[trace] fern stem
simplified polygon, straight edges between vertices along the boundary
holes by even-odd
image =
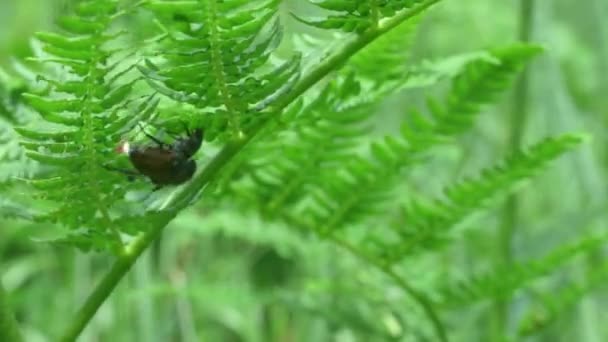
[[[418,303],[428,317],[434,329],[439,341],[444,342],[448,341],[447,334],[439,317],[434,308],[431,300],[411,286],[407,281],[393,270],[391,266],[355,247],[347,241],[342,239],[334,234],[327,234],[326,238],[330,240],[335,244],[360,259],[378,269],[394,281],[401,289]],[[311,230],[304,226],[301,222],[290,215],[285,215],[281,218],[287,222],[288,225],[296,227],[302,231]]]
[[[122,245],[121,235],[112,223],[109,213],[104,201],[100,195],[102,193],[96,181],[98,179],[97,174],[98,167],[101,163],[98,161],[98,157],[93,148],[95,144],[93,133],[94,128],[90,106],[91,102],[86,100],[80,115],[83,119],[82,127],[85,133],[84,136],[86,149],[86,153],[90,155],[87,157],[88,162],[86,166],[88,170],[86,174],[92,175],[92,194],[107,228],[113,236],[116,242]],[[94,86],[92,83],[92,77],[86,77],[86,88],[85,99],[89,99],[94,98]],[[90,76],[95,73],[94,69],[96,64],[101,61],[98,59],[94,59],[90,64],[88,72]],[[96,34],[95,38],[100,39],[100,34]],[[99,49],[98,45],[96,48]]]
[[[126,248],[124,253],[117,259],[110,270],[88,298],[65,333],[60,341],[74,341],[80,334],[106,299],[142,253],[161,233],[164,228],[174,216],[163,219],[140,236]],[[279,113],[333,70],[340,68],[350,57],[380,36],[397,26],[401,23],[418,15],[428,8],[442,0],[430,0],[419,6],[407,11],[401,12],[375,29],[370,30],[344,46],[341,50],[321,63],[313,70],[299,81],[291,92],[286,95],[279,103],[272,108],[274,112]],[[268,125],[277,121],[270,118],[260,124],[247,136],[240,135],[233,141],[224,146],[205,168],[190,181],[189,185],[183,188],[165,204],[166,210],[176,213],[185,208],[195,199],[203,188],[212,181],[219,172],[236,154],[242,150],[255,135]],[[390,276],[416,300],[421,303],[432,322],[441,341],[448,341],[445,332],[434,313],[430,308],[429,304],[416,297],[416,292],[410,292],[411,288],[400,278],[389,269],[380,268]]]
[[[163,223],[152,227],[149,231],[141,235],[132,243],[125,250],[124,254],[119,257],[106,275],[88,298],[83,306],[78,312],[71,325],[63,336],[59,341],[75,341],[102,304],[109,296],[119,282],[130,269],[138,258],[143,252],[160,234],[168,222],[160,222]]]
[[[510,125],[508,139],[508,147],[513,151],[519,150],[522,142],[527,116],[529,85],[529,72],[525,68],[521,74],[516,86],[513,101],[512,109],[513,113],[510,119]],[[503,217],[497,238],[498,238],[498,251],[497,266],[502,267],[511,264],[513,260],[512,245],[519,219],[519,201],[516,195],[511,195],[507,200],[503,212]],[[495,314],[493,328],[493,339],[496,341],[502,341],[507,333],[510,308],[510,296],[497,300],[495,307]],[[519,25],[519,39],[523,42],[529,42],[531,37],[534,11],[534,0],[520,0]]]
[[[291,92],[286,95],[273,109],[278,112],[286,107],[320,80],[332,71],[342,66],[350,57],[380,36],[386,33],[402,23],[419,15],[427,9],[442,0],[431,0],[409,10],[404,11],[389,19],[384,22],[376,28],[373,27],[343,47],[342,50],[318,64],[318,66],[305,77],[301,79]]]
[[[13,342],[17,342],[23,340],[21,336],[19,328],[12,311],[9,306],[8,297],[1,283],[0,284],[0,341]]]
[[[211,62],[212,68],[219,90],[221,96],[226,107],[231,125],[234,132],[239,132],[240,130],[238,118],[235,112],[236,107],[233,103],[233,98],[230,93],[226,79],[223,64],[221,50],[218,46],[218,44],[221,40],[220,34],[217,27],[217,5],[216,0],[208,0],[209,12],[207,18],[207,24],[209,25]]]

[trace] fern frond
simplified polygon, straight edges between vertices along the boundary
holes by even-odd
[[[15,133],[11,131],[9,126],[0,121],[0,184],[5,185],[14,183],[19,178],[24,178],[33,176],[38,171],[38,163],[26,157],[22,147],[19,144],[18,139]]]
[[[37,242],[50,244],[55,246],[76,248],[83,252],[93,252],[115,251],[118,255],[118,252],[122,246],[112,233],[108,231],[101,231],[98,229],[81,229],[77,230],[74,230],[68,234],[56,239],[45,239],[37,240]]]
[[[69,246],[77,248],[84,252],[97,251],[95,252],[112,251],[117,254],[122,251],[123,244],[117,240],[112,231],[96,229],[98,227],[108,223],[103,217],[95,217],[83,228],[73,230],[67,235],[50,239],[39,240],[37,241],[62,246]],[[114,226],[119,227],[121,232],[128,236],[136,236],[150,227],[146,225],[142,225],[142,222],[157,222],[163,220],[169,220],[177,214],[169,209],[164,211],[150,211],[139,214],[127,214],[114,218],[112,222]]]
[[[162,55],[163,60],[154,61],[148,60],[145,67],[139,67],[153,88],[179,102],[189,103],[207,113],[204,118],[199,118],[201,125],[210,128],[205,132],[211,139],[220,133],[227,134],[225,127],[230,126],[233,133],[248,125],[255,113],[271,105],[281,93],[290,88],[297,79],[299,68],[299,55],[274,67],[269,61],[270,55],[281,40],[281,27],[276,14],[279,2],[275,0],[262,0],[250,1],[240,0],[216,1],[194,0],[177,2],[167,1],[149,1],[146,6],[152,11],[166,31]]]
[[[25,85],[11,76],[4,70],[0,67],[0,118],[12,123],[18,123],[23,121],[17,114],[19,107],[22,103],[21,95],[25,90]]]
[[[347,70],[353,69],[361,77],[363,77],[375,83],[380,84],[391,80],[400,79],[407,76],[409,72],[408,62],[410,57],[411,46],[418,24],[418,20],[413,20],[402,24],[386,34],[382,36],[353,56],[347,65]]]
[[[18,136],[12,128],[12,125],[18,124],[22,124],[28,120],[30,116],[24,112],[23,99],[22,95],[25,88],[21,82],[16,81],[0,68],[0,187],[4,190],[9,187],[19,178],[31,177],[37,170],[37,163],[26,157],[22,147],[19,145]]]
[[[398,86],[402,89],[424,87],[432,85],[442,80],[449,80],[454,78],[463,72],[465,68],[475,61],[484,61],[488,63],[493,63],[497,61],[490,51],[479,51],[475,52],[464,53],[440,58],[428,59],[414,64],[406,65],[403,77],[409,79],[407,83],[390,82],[398,84],[389,84],[390,87]]]
[[[298,254],[302,254],[311,249],[316,247],[313,241],[292,230],[286,230],[281,224],[273,224],[259,217],[256,213],[252,213],[240,211],[236,212],[229,206],[225,207],[215,206],[212,212],[205,216],[207,224],[204,227],[199,224],[200,218],[198,213],[190,212],[181,214],[178,219],[181,227],[198,235],[209,236],[219,236],[246,241],[251,244],[255,245],[271,247],[282,255]]]
[[[328,170],[322,174],[313,191],[314,202],[299,216],[307,218],[307,226],[320,227],[321,231],[327,233],[336,228],[350,225],[383,212],[401,172],[419,161],[420,157],[432,147],[470,128],[482,105],[490,103],[495,97],[509,86],[510,82],[522,65],[538,52],[538,48],[523,45],[511,47],[493,52],[496,61],[490,63],[482,60],[474,60],[454,79],[452,88],[447,97],[446,105],[442,106],[433,101],[429,102],[432,120],[426,118],[420,114],[414,115],[412,124],[403,126],[401,139],[390,137],[371,145],[371,157],[353,157],[338,170]]]
[[[465,280],[460,281],[456,285],[447,287],[439,291],[439,304],[450,307],[462,306],[487,299],[496,299],[505,298],[514,292],[524,287],[532,281],[556,271],[562,265],[580,255],[597,249],[606,243],[608,235],[604,233],[584,237],[575,242],[558,247],[544,257],[503,267],[498,269],[472,276]]]
[[[359,82],[351,74],[345,77],[338,77],[320,90],[317,98],[306,104],[300,102],[289,109],[281,118],[287,122],[286,130],[277,134],[272,134],[257,142],[256,146],[247,154],[248,164],[246,173],[241,175],[239,181],[231,183],[232,191],[243,204],[254,203],[261,206],[257,209],[267,216],[279,215],[306,196],[304,189],[314,181],[317,168],[334,168],[348,161],[360,139],[368,129],[364,123],[373,112],[371,108],[377,100],[372,94],[361,94]]]
[[[331,12],[326,18],[314,19],[306,19],[293,15],[297,20],[314,27],[325,29],[335,29],[347,32],[355,32],[360,34],[372,28],[376,28],[382,19],[395,16],[398,12],[412,10],[416,8],[425,8],[435,3],[439,2],[439,0],[325,0],[321,1],[309,1],[314,5]]]
[[[548,291],[541,294],[537,300],[538,303],[526,313],[519,323],[518,335],[522,337],[527,337],[538,333],[552,324],[560,317],[572,312],[573,307],[584,297],[588,295],[595,290],[605,284],[608,277],[608,264],[605,263],[599,266],[594,265],[590,275],[583,281],[569,283],[556,291]]]
[[[411,125],[403,125],[402,134],[408,143],[410,151],[423,150],[434,144],[446,136],[451,136],[462,132],[470,127],[476,116],[485,104],[493,103],[497,98],[512,82],[514,77],[528,61],[542,51],[539,47],[531,45],[513,45],[506,48],[490,51],[490,55],[495,58],[494,62],[486,60],[475,60],[466,67],[464,71],[454,79],[451,90],[444,101],[444,106],[435,100],[429,100],[428,105],[430,112],[430,119],[417,112],[412,113]],[[406,151],[394,151],[398,153]]]
[[[116,175],[111,175],[101,166],[112,158],[110,153],[115,145],[137,120],[150,116],[157,102],[151,97],[140,99],[138,104],[130,99],[138,76],[130,71],[134,67],[125,60],[124,52],[116,51],[115,46],[125,34],[115,29],[113,23],[120,10],[116,0],[82,1],[74,6],[74,14],[63,17],[58,23],[61,33],[38,33],[36,37],[41,46],[41,52],[32,61],[46,70],[37,78],[41,86],[23,95],[28,106],[40,114],[41,120],[35,121],[36,129],[23,127],[15,129],[25,140],[22,145],[27,151],[28,157],[52,168],[52,176],[41,174],[28,182],[40,191],[38,197],[51,201],[55,208],[37,218],[44,221],[59,222],[71,228],[89,227],[96,217],[104,217],[103,229],[110,229],[110,208],[125,195],[126,189],[115,187]],[[135,110],[135,116],[126,110]],[[54,67],[45,69],[47,65]]]
[[[530,147],[526,150],[515,153],[497,165],[481,171],[479,176],[461,181],[444,189],[445,199],[437,199],[428,204],[421,201],[413,200],[403,209],[400,222],[395,228],[400,237],[401,242],[382,244],[381,249],[394,255],[386,255],[387,261],[394,262],[408,255],[418,248],[429,250],[429,245],[444,239],[450,228],[458,224],[467,218],[485,208],[498,197],[507,194],[516,189],[521,182],[529,179],[544,169],[549,162],[559,157],[582,142],[582,137],[575,135],[565,135],[557,138],[548,138]]]

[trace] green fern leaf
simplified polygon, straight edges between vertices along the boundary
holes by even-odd
[[[532,146],[525,151],[520,151],[507,158],[496,166],[482,170],[478,177],[465,180],[449,186],[444,191],[445,199],[438,199],[429,204],[415,200],[408,204],[403,210],[399,226],[395,224],[395,229],[401,237],[401,242],[390,245],[382,245],[382,250],[393,253],[392,257],[386,257],[392,262],[405,257],[419,248],[429,251],[429,245],[446,238],[445,234],[453,227],[472,215],[482,210],[500,195],[505,195],[516,189],[521,182],[530,178],[544,169],[547,163],[564,154],[582,142],[582,137],[575,135],[566,135],[556,138],[548,138]]]
[[[410,10],[417,8],[425,8],[439,1],[437,0],[325,0],[321,1],[311,1],[311,3],[332,13],[325,18],[317,19],[306,19],[293,15],[298,20],[311,26],[323,29],[336,29],[348,32],[355,32],[360,34],[378,25],[382,19],[395,16],[398,12]]]
[[[38,33],[36,37],[43,51],[34,59],[44,70],[37,80],[43,87],[34,88],[24,96],[25,103],[40,115],[40,119],[30,123],[37,125],[37,130],[24,127],[15,129],[25,140],[22,145],[30,158],[52,168],[51,176],[42,172],[28,182],[41,192],[36,196],[52,202],[49,211],[39,216],[37,220],[61,223],[73,229],[101,229],[97,234],[106,234],[103,230],[111,227],[111,209],[125,194],[127,187],[118,189],[114,185],[119,176],[110,173],[101,166],[112,159],[110,152],[123,135],[134,126],[137,120],[149,118],[158,102],[152,97],[145,97],[135,101],[130,100],[138,75],[129,71],[134,68],[125,61],[125,52],[114,51],[112,47],[124,35],[113,28],[114,19],[121,13],[116,0],[83,1],[74,6],[75,14],[60,19],[58,25],[64,31],[57,33]],[[95,224],[94,217],[103,217],[105,224]],[[57,76],[55,67],[63,68],[61,78]],[[135,111],[134,115],[127,110]]]
[[[555,291],[547,291],[539,295],[538,303],[524,315],[519,324],[518,335],[521,337],[527,337],[539,333],[544,329],[556,322],[559,317],[573,313],[575,305],[584,297],[603,285],[608,277],[608,265],[602,263],[599,267],[595,265],[585,281],[575,282],[570,283]]]
[[[403,24],[382,36],[355,55],[348,63],[349,70],[352,69],[361,77],[365,77],[375,83],[383,83],[388,81],[402,78],[407,76],[409,71],[408,64],[410,53],[410,49],[418,23],[416,19]]]
[[[219,135],[230,135],[230,131],[213,129],[217,127],[230,127],[233,134],[249,124],[248,114],[253,114],[269,106],[277,99],[277,95],[289,89],[297,79],[299,70],[299,56],[274,66],[269,61],[270,54],[282,38],[277,16],[278,0],[249,1],[233,0],[219,2],[198,0],[174,2],[164,1],[151,1],[146,4],[167,31],[161,61],[148,60],[140,69],[153,88],[177,101],[191,104],[208,114],[198,120],[207,128],[206,133],[210,140]]]
[[[432,114],[430,119],[420,114],[413,115],[411,125],[404,125],[401,139],[390,137],[371,145],[371,158],[353,157],[338,170],[329,170],[321,176],[313,191],[314,201],[300,216],[308,219],[306,226],[317,227],[324,233],[328,233],[337,228],[360,222],[364,219],[376,216],[384,211],[394,189],[397,177],[401,172],[419,161],[421,156],[433,147],[470,128],[482,105],[493,102],[498,94],[505,90],[521,67],[533,56],[539,52],[538,48],[525,45],[515,45],[492,53],[496,60],[491,62],[483,60],[474,60],[454,79],[452,88],[447,97],[446,104],[442,105],[435,101],[429,101],[429,106]]]
[[[506,48],[490,51],[491,56],[496,59],[494,63],[487,60],[476,60],[469,64],[461,74],[454,79],[452,88],[445,101],[445,105],[440,105],[436,100],[429,100],[429,108],[431,112],[431,120],[436,121],[435,125],[426,124],[429,120],[414,112],[412,125],[403,125],[402,134],[409,144],[411,150],[426,149],[436,141],[442,136],[450,136],[462,132],[471,127],[476,115],[481,110],[483,105],[494,102],[497,98],[512,82],[515,75],[530,59],[542,51],[539,47],[531,45],[514,45]]]
[[[22,118],[17,115],[20,107],[23,101],[22,95],[26,88],[22,81],[16,79],[10,75],[0,67],[0,118],[12,123],[17,123],[22,122]]]
[[[452,307],[468,305],[475,302],[487,299],[496,299],[505,298],[528,284],[532,281],[555,271],[562,265],[570,261],[577,256],[597,249],[606,243],[608,236],[604,234],[585,236],[574,243],[561,246],[555,249],[542,258],[532,260],[503,267],[503,268],[475,275],[459,282],[455,285],[447,287],[439,291],[440,303],[445,306]]]
[[[347,161],[360,138],[367,130],[365,122],[373,112],[370,110],[375,101],[374,96],[366,97],[361,94],[358,81],[351,74],[343,78],[337,78],[320,91],[316,99],[305,105],[301,102],[291,108],[281,117],[288,123],[285,132],[270,135],[258,142],[253,150],[245,154],[248,161],[247,172],[239,176],[239,181],[229,181],[231,190],[244,205],[253,203],[261,205],[256,209],[268,216],[279,216],[301,200],[306,194],[301,191],[314,181],[316,167],[329,168],[336,167]]]

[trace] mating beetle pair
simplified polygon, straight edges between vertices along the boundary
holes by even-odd
[[[196,169],[196,162],[190,158],[200,149],[203,141],[203,130],[198,128],[193,131],[186,129],[186,136],[176,138],[173,143],[166,143],[149,134],[144,131],[144,134],[153,141],[156,145],[143,145],[133,146],[128,142],[121,143],[116,149],[117,152],[127,154],[135,170],[128,170],[105,166],[108,169],[123,173],[130,177],[141,176],[147,176],[155,186],[155,191],[167,185],[179,185],[191,179]]]

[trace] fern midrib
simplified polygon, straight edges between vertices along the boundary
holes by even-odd
[[[206,17],[209,30],[210,55],[212,68],[217,85],[222,99],[228,113],[232,128],[235,132],[239,132],[240,130],[237,113],[236,112],[236,106],[233,102],[233,98],[230,93],[226,79],[222,56],[218,42],[220,42],[222,38],[217,26],[217,17],[218,13],[217,6],[217,0],[207,0],[209,12]]]
[[[439,341],[446,342],[448,341],[447,335],[437,314],[435,308],[436,303],[432,301],[424,294],[420,292],[410,285],[409,282],[393,270],[390,265],[385,264],[382,260],[377,258],[361,249],[355,247],[348,241],[330,232],[325,237],[336,245],[384,273],[396,283],[403,291],[407,293],[419,303],[433,325]],[[311,231],[310,227],[305,223],[295,218],[287,212],[281,217],[287,225],[303,231]]]
[[[412,297],[422,308],[425,313],[428,317],[434,329],[439,341],[444,342],[448,342],[448,336],[439,317],[436,312],[435,303],[428,298],[424,293],[420,292],[409,284],[409,282],[392,269],[391,265],[385,265],[382,261],[355,247],[347,241],[332,234],[327,237],[334,243],[355,256],[375,267],[395,282],[401,289]]]
[[[92,192],[97,208],[101,214],[107,228],[111,233],[117,242],[121,241],[120,235],[115,229],[110,216],[109,211],[100,195],[102,193],[99,187],[98,180],[102,178],[97,173],[101,164],[98,159],[98,154],[96,153],[94,135],[93,137],[94,127],[90,105],[94,98],[94,74],[97,66],[100,62],[99,56],[105,54],[98,43],[94,45],[95,57],[89,62],[88,69],[88,77],[85,77],[85,89],[86,89],[83,108],[81,112],[84,132],[84,137],[87,154],[86,163],[86,174],[89,175],[89,183],[93,191]],[[94,41],[103,41],[101,32],[97,32],[94,36]]]

